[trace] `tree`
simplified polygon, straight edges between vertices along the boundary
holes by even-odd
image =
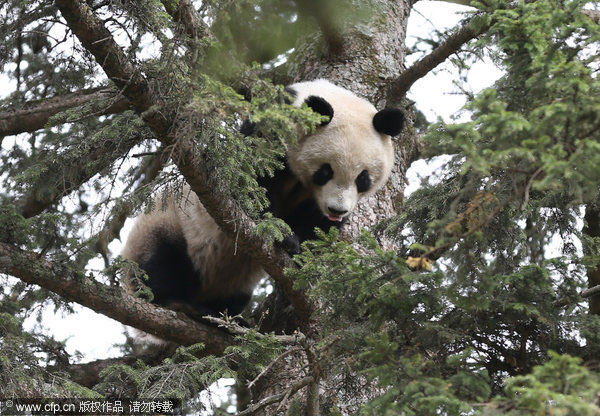
[[[600,34],[593,2],[577,0],[500,1],[470,2],[474,10],[455,30],[426,40],[434,48],[406,69],[405,29],[413,0],[178,1],[10,0],[1,5],[0,66],[11,81],[11,92],[0,102],[2,177],[0,217],[0,273],[6,276],[0,296],[0,397],[180,397],[190,410],[204,407],[197,394],[222,377],[234,377],[238,414],[355,414],[392,415],[599,414],[600,293],[598,181],[600,177],[600,104],[597,51]],[[411,124],[396,142],[396,167],[388,186],[360,207],[342,236],[334,230],[309,243],[293,260],[276,242],[282,238],[282,222],[262,214],[266,201],[254,178],[277,167],[276,159],[293,139],[291,123],[309,122],[310,114],[282,103],[282,84],[323,76],[382,106],[404,106]],[[274,292],[257,294],[246,328],[226,319],[197,320],[154,305],[123,290],[131,265],[107,249],[128,217],[141,210],[158,191],[175,192],[185,180],[221,228],[236,238],[240,248],[256,257],[269,275]],[[66,353],[61,342],[23,326],[23,321],[46,303],[68,311],[73,302],[172,342],[169,348],[142,350],[125,344],[122,357],[81,364]],[[469,96],[470,122],[426,124],[405,94],[415,82],[451,56],[461,68],[487,54],[506,72],[493,87]],[[416,159],[442,156],[448,159],[443,171],[404,201],[405,172]],[[260,123],[262,137],[242,138],[238,127],[245,116]],[[88,268],[93,258],[103,258],[106,268],[100,272]]]

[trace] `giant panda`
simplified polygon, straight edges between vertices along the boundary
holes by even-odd
[[[385,184],[390,175],[394,160],[394,154],[391,137],[400,134],[404,120],[403,112],[395,108],[378,111],[372,104],[349,91],[322,79],[292,84],[286,88],[293,98],[293,106],[306,105],[327,119],[313,133],[300,138],[296,146],[288,149],[284,168],[271,177],[259,178],[259,183],[266,188],[271,212],[288,223],[293,232],[282,244],[291,253],[299,253],[301,242],[315,237],[315,227],[325,230],[343,225],[360,200],[373,194]],[[239,314],[247,304],[257,283],[265,274],[259,264],[248,254],[236,249],[235,240],[222,232],[193,192],[186,189],[181,199],[168,199],[165,210],[159,202],[153,211],[138,217],[130,233],[122,255],[138,264],[148,275],[147,283],[154,295],[153,303],[183,311],[195,317],[206,315],[217,316],[225,311],[231,316]],[[244,134],[252,134],[252,123],[246,123],[242,129]]]

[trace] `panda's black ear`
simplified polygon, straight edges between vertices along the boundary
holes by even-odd
[[[394,136],[398,135],[401,131],[403,126],[405,117],[402,111],[398,109],[392,108],[388,108],[377,112],[373,119],[373,126],[379,133],[386,134],[390,136]]]
[[[321,122],[321,126],[329,123],[333,117],[334,113],[332,106],[324,99],[321,97],[310,95],[305,101],[308,107],[309,107],[315,112],[324,116],[328,116],[329,120]]]

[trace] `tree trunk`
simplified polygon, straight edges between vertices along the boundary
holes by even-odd
[[[585,224],[582,233],[591,238],[600,238],[600,207],[597,203],[587,205],[584,218]],[[591,288],[600,285],[600,266],[589,267],[587,271],[588,279],[588,286]],[[589,297],[589,310],[591,314],[600,315],[600,294],[595,294]],[[593,251],[594,246],[593,244],[589,244],[584,241],[583,247],[585,256],[596,255],[599,253]]]
[[[373,103],[379,109],[392,106],[406,107],[406,100],[388,96],[388,92],[391,81],[397,79],[405,69],[404,61],[406,53],[405,41],[407,24],[412,2],[408,1],[374,0],[370,3],[371,20],[368,25],[357,25],[349,29],[344,35],[340,53],[333,55],[328,52],[326,45],[313,39],[306,40],[298,46],[288,65],[290,78],[297,81],[325,78],[350,90]],[[389,183],[373,197],[361,202],[351,217],[345,230],[346,236],[357,236],[361,229],[366,228],[383,219],[396,215],[399,211],[402,205],[406,171],[417,150],[417,137],[412,125],[413,113],[408,109],[405,113],[407,117],[406,126],[401,136],[394,141],[396,158],[394,168]],[[385,248],[389,248],[389,242],[381,241]]]
[[[352,91],[371,102],[379,109],[389,106],[407,107],[400,101],[388,96],[390,81],[396,79],[404,69],[406,29],[411,3],[405,0],[372,0],[369,8],[372,12],[369,24],[360,24],[345,30],[340,44],[336,45],[336,54],[331,54],[324,39],[306,39],[298,46],[286,65],[289,80],[298,81],[325,78]],[[398,214],[402,205],[406,171],[417,151],[417,137],[412,125],[413,114],[408,108],[405,112],[407,119],[402,135],[394,140],[396,160],[392,175],[387,185],[374,196],[361,202],[344,229],[345,237],[350,238],[358,236],[361,229],[369,228],[379,221]],[[286,387],[303,378],[301,361],[292,357],[284,360],[252,389],[252,402],[256,403],[265,398],[281,392]],[[320,393],[320,403],[336,403],[339,389],[328,387],[327,375],[322,375],[320,386],[314,384],[305,389],[302,395],[296,394],[295,398],[299,403],[308,403],[303,411],[306,415],[314,413],[314,401],[308,397],[311,391]],[[270,406],[255,414],[268,415],[276,414],[276,406]],[[321,407],[319,415],[329,414],[330,408]],[[383,239],[379,239],[384,248],[391,248],[391,244]]]

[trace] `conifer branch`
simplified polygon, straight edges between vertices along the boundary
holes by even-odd
[[[109,78],[119,87],[164,146],[172,146],[175,162],[179,170],[211,216],[223,231],[237,240],[239,248],[251,254],[282,288],[295,309],[299,324],[303,330],[307,330],[312,307],[309,301],[303,293],[294,289],[292,280],[283,273],[286,268],[297,267],[288,254],[281,247],[270,245],[254,233],[255,225],[252,219],[246,215],[234,201],[221,190],[228,188],[217,182],[204,163],[194,143],[190,140],[176,138],[173,133],[176,129],[176,115],[171,111],[172,107],[161,108],[161,100],[154,93],[148,82],[137,68],[129,61],[110,33],[84,2],[73,0],[55,0],[57,5],[68,25],[84,46],[95,58]]]
[[[597,249],[590,240],[600,237],[600,204],[596,203],[590,203],[586,206],[584,218],[584,226],[582,230],[582,235],[589,237],[588,239],[582,239],[583,253],[588,256],[593,255],[597,255]],[[581,293],[583,297],[589,298],[590,313],[600,316],[600,289],[597,288],[600,286],[600,265],[596,265],[587,267],[588,286],[591,288]]]
[[[105,101],[110,98],[109,103],[93,115],[106,115],[118,113],[124,111],[130,107],[128,100],[124,97],[119,95],[114,89],[102,87],[100,88],[93,88],[67,94],[55,96],[50,98],[28,102],[15,106],[0,108],[0,137],[35,131],[44,128],[52,116],[69,109],[98,101]]]
[[[416,81],[424,77],[432,70],[442,63],[451,55],[458,52],[462,46],[489,30],[490,24],[476,26],[472,20],[448,36],[448,37],[430,53],[416,62],[410,67],[405,70],[399,77],[390,84],[388,96],[397,99],[404,97]]]
[[[214,37],[209,28],[198,13],[190,0],[180,0],[176,2],[168,0],[160,0],[167,12],[173,19],[175,21],[183,25],[188,36],[197,42],[201,38],[213,39]]]
[[[597,285],[582,291],[579,295],[577,299],[569,298],[564,298],[557,300],[554,304],[555,306],[560,307],[566,306],[575,303],[579,301],[579,298],[591,298],[600,295],[600,285]]]
[[[254,332],[254,336],[258,338],[263,338],[267,335],[259,332],[256,332],[251,329],[243,327],[233,320],[226,320],[211,316],[206,316],[202,318],[206,320],[206,321],[211,322],[227,329],[232,335],[246,335],[251,332]],[[293,335],[268,335],[271,337],[278,342],[282,344],[297,345],[302,345],[306,338],[302,333],[299,332]]]
[[[103,228],[98,234],[94,248],[96,252],[100,253],[103,257],[108,267],[108,244],[114,239],[119,237],[120,232],[126,221],[133,211],[134,205],[128,201],[125,202],[117,205],[110,214],[110,218],[106,221]],[[159,154],[151,157],[141,163],[136,173],[141,177],[143,177],[134,192],[138,191],[151,184],[158,175],[164,166],[164,162],[162,159],[162,151]]]
[[[301,379],[292,385],[284,392],[267,397],[263,399],[254,405],[250,405],[247,409],[243,411],[238,413],[238,416],[245,416],[255,414],[256,412],[269,405],[281,402],[288,399],[299,390],[304,387],[308,385],[312,382],[313,378],[308,376]]]
[[[597,285],[583,291],[581,294],[582,297],[587,298],[600,294],[600,285]]]
[[[133,354],[115,358],[101,359],[79,364],[59,365],[48,367],[47,370],[53,373],[58,371],[68,373],[70,379],[79,385],[91,388],[101,381],[100,374],[104,369],[114,365],[125,365],[132,366],[140,361],[147,365],[151,366],[160,364],[164,359],[172,356],[174,344],[170,343],[166,347],[153,349],[150,351],[139,354]]]
[[[134,136],[129,136],[119,139],[103,141],[88,150],[85,156],[74,160],[68,156],[61,161],[60,156],[46,167],[46,174],[33,184],[30,191],[18,202],[21,214],[27,219],[39,214],[50,207],[98,173],[109,167],[117,158],[125,154],[134,146],[147,138],[142,134]],[[111,158],[106,155],[113,155]]]
[[[188,37],[188,46],[190,51],[192,66],[197,62],[199,57],[200,39],[215,39],[209,28],[195,9],[191,0],[179,0],[177,3],[170,0],[160,0],[167,11],[174,21],[182,25]]]
[[[121,287],[104,285],[80,271],[73,270],[61,263],[50,261],[36,253],[23,250],[0,241],[0,273],[8,274],[30,284],[36,284],[65,298],[125,324],[142,330],[157,337],[183,345],[203,343],[207,354],[221,354],[226,347],[234,343],[233,337],[221,330],[193,320],[185,315],[155,305],[128,294]]]

